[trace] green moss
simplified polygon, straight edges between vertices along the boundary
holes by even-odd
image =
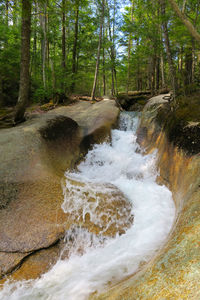
[[[5,116],[8,112],[8,110],[3,108],[1,108],[0,111],[0,117]]]
[[[177,99],[177,106],[174,111],[168,104],[163,106],[159,111],[157,115],[157,120],[160,125],[164,125],[164,129],[167,135],[170,142],[182,149],[189,155],[193,155],[199,153],[200,153],[200,109],[199,104],[200,95],[196,95],[189,97],[182,97]]]
[[[142,99],[144,100],[139,100],[137,103],[143,106],[147,103],[147,98]]]
[[[178,119],[183,120],[186,122],[192,122],[190,121],[196,122],[200,122],[200,93],[190,96],[180,97],[177,100],[177,104],[178,106],[175,112]]]

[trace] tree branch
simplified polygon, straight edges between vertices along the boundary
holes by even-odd
[[[181,21],[186,27],[195,40],[200,43],[200,35],[197,31],[193,25],[186,17],[181,11],[178,6],[174,0],[168,0],[170,4],[174,11]]]

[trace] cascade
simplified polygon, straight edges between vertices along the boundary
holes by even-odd
[[[84,160],[72,171],[65,171],[65,183],[63,187],[64,200],[62,206],[63,211],[71,215],[74,225],[66,234],[65,240],[66,244],[57,263],[45,274],[40,279],[13,283],[8,281],[0,292],[0,299],[5,300],[48,300],[83,300],[88,299],[89,295],[96,292],[100,292],[111,283],[115,283],[136,272],[142,264],[150,260],[163,245],[172,227],[175,217],[175,207],[171,193],[167,187],[156,183],[157,172],[156,167],[156,152],[145,156],[136,141],[136,130],[138,125],[139,113],[133,112],[121,112],[119,128],[112,130],[111,140],[94,146],[88,153]],[[86,226],[75,225],[85,222],[87,218],[98,229],[96,234]],[[111,203],[116,211],[113,215],[110,207],[104,203],[102,211],[98,209],[102,204],[102,197]],[[120,195],[120,202],[124,205],[116,209],[115,195]],[[107,234],[110,230],[113,234]],[[128,221],[124,221],[125,216]]]

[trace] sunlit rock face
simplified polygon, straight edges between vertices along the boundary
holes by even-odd
[[[1,130],[0,135],[1,152],[0,157],[0,251],[0,278],[20,267],[19,278],[23,279],[22,265],[25,279],[35,278],[47,270],[52,263],[59,257],[60,251],[49,250],[46,259],[42,259],[47,248],[52,247],[56,244],[60,250],[60,239],[64,238],[65,232],[71,225],[61,207],[63,200],[63,191],[60,183],[66,169],[73,168],[77,162],[81,159],[91,145],[95,142],[101,141],[110,134],[110,130],[117,122],[119,111],[114,101],[102,101],[94,105],[88,102],[80,102],[75,105],[59,108],[41,116],[37,116],[14,128]],[[37,250],[37,256],[34,260],[33,255]],[[33,264],[33,271],[27,269]],[[41,267],[41,260],[46,267]]]
[[[72,170],[66,170],[63,184],[64,201],[62,207],[67,216],[66,221],[71,226],[66,230],[64,238],[65,245],[56,264],[46,273],[36,280],[29,282],[22,282],[6,283],[0,292],[1,298],[7,300],[7,296],[17,299],[26,298],[26,299],[35,298],[69,299],[86,300],[89,296],[101,291],[107,286],[126,278],[135,273],[149,261],[166,241],[173,224],[175,215],[175,208],[171,192],[165,186],[161,186],[156,183],[157,172],[155,167],[156,157],[156,151],[148,155],[143,155],[143,151],[136,142],[136,129],[138,125],[138,113],[121,112],[119,120],[119,128],[111,131],[111,139],[93,146],[83,160]],[[38,255],[31,256],[27,261],[29,266],[33,266],[35,276],[37,270],[31,257],[38,261],[42,260],[42,249]],[[20,269],[25,272],[27,264],[23,264]]]
[[[133,299],[199,299],[199,284],[200,278],[199,265],[199,247],[200,225],[199,219],[200,207],[200,158],[196,141],[196,130],[195,133],[195,142],[191,152],[190,151],[192,144],[187,147],[188,143],[180,144],[180,138],[170,132],[170,122],[171,110],[169,104],[163,100],[162,95],[151,99],[144,109],[138,131],[138,142],[146,149],[147,154],[158,148],[158,157],[157,164],[160,174],[157,180],[160,184],[165,184],[171,189],[176,206],[177,216],[173,231],[166,246],[149,265],[145,270],[136,276],[122,282],[95,299],[112,299],[119,300],[124,299],[128,300]]]

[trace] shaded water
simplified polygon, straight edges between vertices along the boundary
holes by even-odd
[[[155,169],[156,153],[148,155],[142,155],[136,142],[136,130],[138,122],[137,113],[121,113],[120,120],[120,129],[112,131],[112,138],[111,142],[95,145],[75,172],[66,172],[66,185],[64,189],[64,201],[62,207],[65,212],[69,212],[77,218],[81,217],[83,221],[86,215],[90,214],[90,219],[101,229],[98,235],[91,233],[85,228],[75,227],[66,233],[66,248],[68,259],[60,259],[52,269],[37,280],[12,284],[7,283],[0,293],[0,300],[29,300],[33,299],[54,300],[81,300],[88,299],[90,293],[102,291],[108,283],[118,281],[135,272],[143,262],[148,261],[163,244],[173,224],[175,213],[175,208],[171,193],[165,186],[161,186],[156,183],[157,173]],[[107,218],[107,226],[102,226],[101,221],[102,213],[97,214],[97,207],[102,203],[98,193],[111,193],[115,186],[130,203],[131,213],[134,217],[134,223],[130,223],[124,234],[117,234],[113,237],[103,235],[111,223],[121,221],[114,217]],[[88,196],[96,201],[87,201]],[[78,186],[73,183],[78,181]],[[109,213],[104,211],[105,215]]]

